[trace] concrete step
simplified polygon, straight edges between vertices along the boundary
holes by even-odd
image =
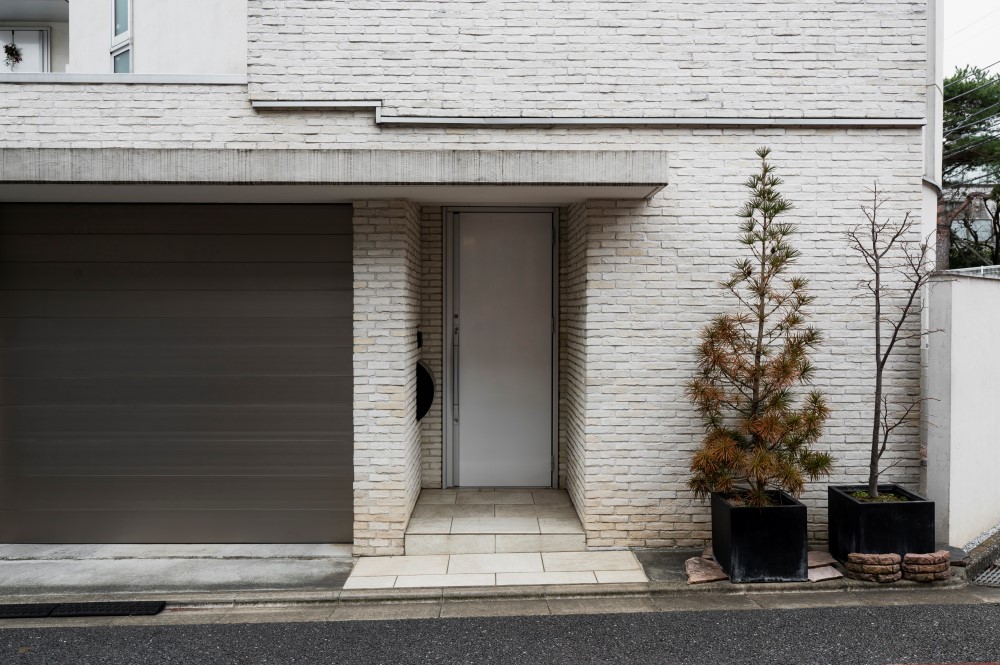
[[[566,492],[557,490],[460,490],[424,490],[418,500],[405,535],[405,551],[407,555],[518,553],[535,552],[586,552],[585,533]]]

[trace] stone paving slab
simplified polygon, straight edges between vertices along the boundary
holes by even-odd
[[[599,551],[595,552],[543,552],[431,555],[410,555],[391,557],[367,557],[359,560],[344,588],[353,591],[367,589],[397,589],[419,587],[455,587],[582,585],[607,585],[631,583],[645,584],[649,581],[632,551]]]

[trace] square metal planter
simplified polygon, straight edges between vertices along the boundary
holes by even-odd
[[[895,553],[902,556],[908,553],[926,553],[935,551],[934,502],[894,484],[879,485],[879,492],[893,492],[907,497],[910,501],[886,503],[862,502],[850,495],[852,491],[867,490],[867,485],[828,486],[828,524],[829,548],[832,555],[840,561],[845,561],[849,553]]]
[[[804,581],[808,579],[807,547],[807,507],[785,492],[775,491],[774,495],[779,504],[765,507],[733,506],[721,493],[713,493],[711,499],[712,513],[713,555],[734,583],[761,582]]]

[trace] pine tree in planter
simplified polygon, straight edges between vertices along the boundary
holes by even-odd
[[[712,495],[713,554],[734,582],[803,580],[807,578],[806,507],[791,496],[801,493],[806,479],[815,479],[829,472],[831,456],[809,448],[818,438],[828,411],[823,396],[815,390],[798,399],[794,389],[809,382],[814,372],[807,355],[820,343],[820,332],[807,324],[805,310],[813,299],[807,293],[807,280],[787,274],[800,253],[788,243],[795,226],[777,219],[793,207],[777,190],[781,183],[768,159],[769,148],[759,148],[760,170],[745,183],[751,195],[741,210],[740,241],[750,256],[737,262],[730,279],[721,284],[737,302],[737,309],[715,317],[700,334],[698,375],[688,384],[688,394],[702,415],[706,436],[692,460],[690,485],[698,496]]]
[[[830,486],[828,492],[830,552],[843,562],[849,553],[927,553],[935,550],[934,502],[894,484],[880,484],[882,458],[887,450],[890,439],[900,427],[911,421],[922,401],[918,396],[893,405],[885,391],[884,378],[891,359],[902,341],[919,335],[905,327],[920,310],[920,294],[932,274],[930,250],[926,242],[921,243],[911,237],[916,231],[915,222],[907,213],[900,218],[883,216],[882,209],[887,201],[876,185],[872,191],[872,207],[861,207],[866,222],[845,234],[849,245],[863,259],[872,277],[864,283],[865,294],[870,298],[873,323],[872,352],[874,383],[870,421],[870,452],[867,484],[863,486]]]

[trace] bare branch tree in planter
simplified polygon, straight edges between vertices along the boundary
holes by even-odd
[[[741,210],[740,242],[751,256],[736,263],[731,277],[721,285],[737,300],[737,311],[716,316],[701,333],[698,374],[688,385],[688,394],[702,415],[705,433],[701,448],[692,456],[690,485],[700,497],[712,494],[713,548],[716,559],[733,581],[785,581],[806,579],[806,507],[792,497],[802,492],[806,478],[815,479],[829,472],[831,456],[809,448],[818,438],[828,410],[822,395],[815,390],[798,400],[793,389],[810,381],[814,370],[807,356],[820,342],[820,332],[807,324],[805,311],[814,299],[807,294],[807,280],[787,274],[800,253],[788,242],[796,227],[778,219],[793,207],[778,191],[781,182],[768,159],[769,149],[759,147],[760,169],[745,184],[751,195]]]
[[[871,206],[861,206],[865,222],[846,233],[849,247],[862,257],[871,275],[863,284],[872,307],[874,325],[872,358],[874,371],[869,462],[867,486],[829,487],[829,531],[831,552],[842,561],[850,552],[885,553],[930,552],[934,550],[933,502],[896,485],[879,485],[879,479],[895,462],[882,469],[882,460],[896,431],[911,421],[922,401],[920,396],[893,402],[886,391],[885,377],[895,353],[908,341],[920,337],[921,331],[912,331],[907,325],[920,311],[922,293],[933,271],[928,243],[914,239],[916,221],[907,213],[900,218],[882,214],[887,199],[876,183],[873,189]]]

